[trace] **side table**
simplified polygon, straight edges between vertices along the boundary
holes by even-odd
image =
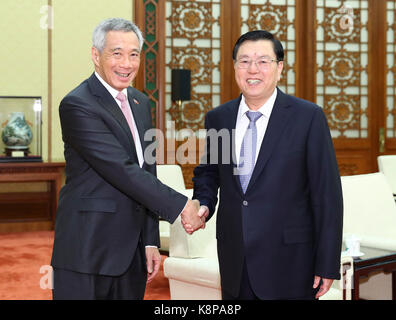
[[[46,182],[49,189],[45,192],[24,192],[0,193],[0,232],[28,231],[47,230],[53,230],[54,226],[59,193],[62,185],[62,180],[65,163],[50,163],[46,162],[40,163],[35,162],[11,163],[0,163],[0,183],[17,183]]]

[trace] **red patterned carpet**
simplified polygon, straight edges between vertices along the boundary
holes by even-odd
[[[6,234],[0,234],[0,300],[47,300],[52,299],[52,295],[51,290],[45,288],[48,284],[48,272],[52,250],[53,238],[53,231],[41,231],[39,232],[18,233]],[[169,300],[170,298],[168,279],[164,277],[163,272],[162,263],[161,268],[156,278],[147,286],[145,300]],[[162,256],[162,261],[167,257]]]

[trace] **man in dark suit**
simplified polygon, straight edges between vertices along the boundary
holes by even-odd
[[[99,24],[93,34],[92,58],[96,72],[67,95],[60,103],[60,116],[66,164],[66,183],[60,193],[56,220],[52,264],[54,272],[53,299],[143,299],[146,281],[150,281],[158,271],[161,260],[159,252],[159,216],[171,223],[181,214],[183,221],[191,221],[197,227],[202,224],[197,214],[199,204],[161,183],[156,177],[156,166],[145,163],[144,150],[152,141],[144,141],[144,133],[152,127],[152,122],[148,98],[130,86],[138,71],[143,38],[138,28],[132,22],[122,19],[108,19]]]
[[[314,299],[326,293],[335,279],[339,278],[343,207],[341,184],[331,137],[325,116],[321,108],[314,104],[285,94],[276,87],[282,73],[284,53],[281,43],[267,31],[253,31],[242,35],[236,43],[233,54],[236,81],[242,93],[240,97],[217,107],[207,113],[205,120],[205,129],[217,132],[222,131],[222,139],[214,140],[213,135],[208,135],[204,162],[194,169],[194,199],[198,199],[202,206],[198,215],[209,218],[213,215],[217,201],[218,188],[220,188],[220,200],[217,213],[217,242],[223,299]],[[224,139],[224,130],[232,135],[234,139]],[[231,147],[223,145],[232,140]]]

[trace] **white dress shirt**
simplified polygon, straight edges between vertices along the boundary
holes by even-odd
[[[133,124],[134,132],[133,134],[135,138],[135,144],[139,165],[141,167],[142,167],[144,162],[143,152],[139,135],[132,111],[129,104],[129,100],[127,99],[126,101],[128,105],[127,112],[129,112],[130,113]],[[117,103],[121,110],[121,101],[116,98],[119,92],[119,91],[110,86],[107,82],[106,83],[96,71],[95,74],[96,76],[99,80],[109,92],[114,99]],[[128,99],[127,87],[121,91],[125,94],[125,95]]]
[[[264,114],[256,121],[257,133],[257,140],[255,160],[255,165],[257,160],[262,142],[267,128],[269,119],[277,96],[277,89],[275,88],[274,92],[266,102],[256,111]],[[239,165],[240,156],[240,152],[243,139],[250,122],[246,114],[247,111],[252,111],[246,104],[243,94],[241,100],[239,107],[236,124],[235,131],[235,153],[237,164]]]

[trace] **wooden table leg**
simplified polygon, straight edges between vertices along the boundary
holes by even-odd
[[[353,279],[354,284],[353,282],[352,296],[352,300],[359,300],[359,283],[360,277],[359,275],[355,273],[353,276],[354,280]]]

